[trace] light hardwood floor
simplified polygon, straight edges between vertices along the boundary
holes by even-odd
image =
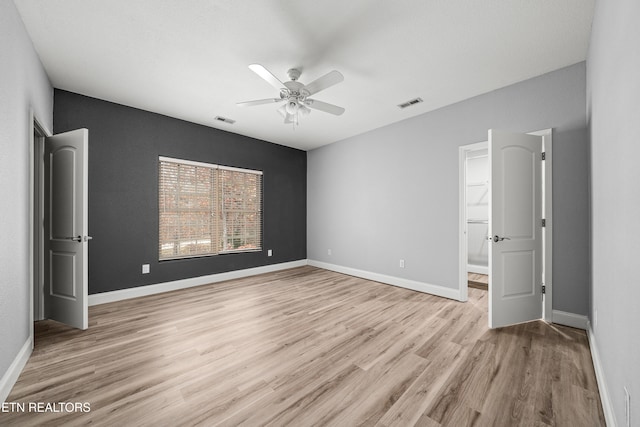
[[[471,287],[484,290],[488,290],[488,282],[489,276],[485,274],[472,273],[468,273],[468,286]]]
[[[90,307],[90,329],[80,332],[47,320],[36,325],[36,348],[7,402],[90,402],[90,413],[0,414],[0,425],[120,425],[133,426],[224,425],[282,425],[476,426],[594,426],[605,425],[585,331],[537,322],[496,330],[487,329],[487,292],[469,288],[469,303],[458,302],[310,267],[300,268],[141,298]]]

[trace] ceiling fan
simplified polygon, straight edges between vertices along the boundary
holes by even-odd
[[[251,106],[264,104],[285,102],[287,103],[277,110],[284,118],[284,124],[290,124],[297,125],[299,113],[306,115],[310,113],[310,109],[314,109],[336,115],[341,115],[345,110],[344,108],[317,100],[309,97],[344,80],[343,74],[335,70],[330,72],[306,85],[297,81],[302,72],[298,69],[291,69],[287,71],[290,81],[283,83],[263,66],[259,64],[250,64],[249,68],[274,87],[279,90],[279,97],[237,103],[238,106]]]

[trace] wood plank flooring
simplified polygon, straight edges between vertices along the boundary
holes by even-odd
[[[471,287],[484,290],[488,290],[488,275],[475,273],[468,273],[468,286]]]
[[[330,425],[335,426],[601,426],[604,421],[585,331],[537,322],[496,330],[487,329],[487,292],[469,288],[469,303],[458,302],[311,267],[294,269],[136,299],[90,307],[90,329],[78,331],[50,321],[37,322],[35,351],[6,402],[89,402],[90,412],[0,413],[0,425],[211,426],[288,426]]]

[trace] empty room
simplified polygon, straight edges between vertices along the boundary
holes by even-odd
[[[640,346],[636,260],[640,253],[640,72],[640,3],[636,0],[435,1],[149,0],[0,0],[0,231],[5,243],[0,250],[0,426],[164,425],[178,426],[635,426],[640,425]]]

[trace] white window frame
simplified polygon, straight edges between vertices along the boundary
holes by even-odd
[[[262,180],[263,172],[261,171],[219,165],[175,158],[159,156],[158,161],[158,213],[159,227],[158,256],[160,261],[211,256],[229,253],[253,252],[262,251],[262,245],[263,223],[262,219],[263,211],[263,185]],[[255,247],[241,248],[224,248],[228,241],[225,231],[227,230],[225,218],[228,211],[224,209],[223,195],[222,174],[214,172],[212,179],[212,198],[210,206],[210,214],[214,219],[214,226],[209,237],[209,244],[213,247],[212,251],[169,255],[163,255],[163,246],[171,243],[180,245],[184,243],[182,237],[169,243],[169,240],[162,241],[162,200],[163,195],[161,166],[162,162],[211,169],[215,171],[228,171],[261,176],[257,183],[258,187],[254,202],[251,206],[257,205],[257,209],[239,210],[237,208],[234,212],[238,213],[241,218],[246,214],[252,214],[257,218],[252,222],[257,223],[257,230],[253,232],[254,238]],[[197,245],[199,240],[196,235],[191,243]],[[241,226],[244,220],[240,220]],[[207,240],[206,236],[201,240]]]

